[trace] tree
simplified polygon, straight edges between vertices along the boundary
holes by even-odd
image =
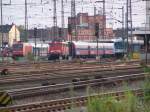
[[[21,26],[18,26],[18,28],[20,32],[20,37],[21,41],[27,42],[27,38],[25,33],[25,29],[23,25],[19,25]]]

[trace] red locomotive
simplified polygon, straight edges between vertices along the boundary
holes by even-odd
[[[19,57],[23,57],[27,55],[29,53],[31,53],[35,55],[36,52],[36,56],[40,56],[47,57],[49,45],[46,43],[37,43],[35,47],[35,43],[31,42],[30,43],[16,42],[18,43],[14,43],[12,47],[12,56],[17,57],[15,56]]]
[[[65,57],[69,55],[69,50],[68,43],[66,42],[51,42],[53,43],[49,43],[49,53],[48,51],[49,55],[49,57],[48,55],[49,59],[56,59],[60,57],[58,56],[61,56],[65,58]]]
[[[32,45],[29,43],[18,42],[14,44],[13,43],[12,50],[13,50],[12,53],[13,56],[18,56],[22,57],[25,56],[30,52],[32,52]]]

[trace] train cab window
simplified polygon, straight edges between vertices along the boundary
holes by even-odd
[[[56,44],[52,43],[48,45],[51,47],[54,47],[55,45]]]
[[[115,42],[115,48],[118,49],[123,49],[124,48],[123,45],[124,47],[123,43],[124,42]]]
[[[23,48],[23,44],[14,44],[13,47],[14,50],[19,50]]]

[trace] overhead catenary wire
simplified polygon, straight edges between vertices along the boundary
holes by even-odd
[[[34,23],[35,25],[34,19],[37,17],[37,19],[41,17],[38,17],[39,16],[44,17],[42,18],[46,21],[45,22],[44,24],[49,21],[47,17],[45,17],[47,12],[48,12],[48,11],[47,7],[50,6],[52,0],[42,0],[42,4],[41,5],[41,0],[37,1],[38,2],[34,1],[30,3],[31,0],[27,3],[28,5],[28,9],[33,11],[32,12],[34,13],[34,10],[31,9],[36,9],[36,7],[38,12],[39,8],[41,11],[43,6],[43,8],[44,13],[43,11],[42,13],[43,13],[42,15],[40,11],[37,15],[32,16],[31,13],[31,11],[28,11],[28,16],[30,16],[29,28],[30,27],[32,27]],[[76,3],[77,11],[76,11],[78,14],[79,10],[81,12],[83,6],[85,9],[85,5],[87,10],[88,6],[91,7],[92,7],[92,4],[97,0],[76,0],[75,5]],[[113,6],[112,5],[114,6],[112,7],[115,7],[119,5],[117,4],[124,5],[125,5],[125,1],[123,0],[120,1],[116,0],[106,0],[106,9],[105,7],[106,11],[106,12],[110,12],[112,10],[108,8]],[[12,1],[11,5],[5,6],[3,7],[7,7],[5,8],[9,9],[9,7],[13,7],[14,4],[16,7],[20,7],[20,6],[24,5],[24,4],[20,2],[16,3],[15,1],[16,0]],[[72,7],[70,6],[71,0],[64,0],[64,8],[67,9]],[[133,4],[132,8],[134,9],[134,7],[138,10],[142,9],[141,8],[141,7],[138,8],[135,4],[139,2],[143,2],[140,0],[132,0]],[[118,18],[120,17],[117,15],[122,15],[120,14],[119,14],[117,10],[114,8],[112,11],[114,15]],[[66,20],[69,15],[70,14],[65,13],[64,19],[65,17],[65,22],[67,22]],[[58,26],[61,26],[60,21],[62,20],[60,19],[58,19]],[[58,5],[61,4],[61,0],[58,0],[57,3]],[[61,8],[57,8],[57,12],[59,12],[61,11]],[[49,27],[52,26],[52,22],[50,22],[49,25]],[[13,13],[12,11],[11,15],[14,16],[18,16],[18,15],[12,15]],[[17,22],[17,20],[15,19],[12,20],[15,22]],[[58,15],[60,14],[58,13],[57,13],[57,17],[60,18]],[[84,9],[83,13],[86,12],[88,12],[85,10]],[[89,13],[90,14],[92,14],[92,12],[88,11]],[[5,18],[8,17],[8,12]],[[43,23],[42,21],[38,21],[42,24]],[[16,17],[15,17],[13,18],[18,18]],[[19,22],[21,20],[20,18]],[[110,20],[109,20],[110,22],[112,21]],[[29,7],[32,6],[31,8]],[[140,12],[142,13],[141,10]],[[117,12],[116,14],[114,13]],[[20,16],[22,15],[19,15],[19,17]],[[113,24],[113,19],[112,22]],[[53,10],[52,8],[51,10]],[[144,10],[143,8],[142,10]],[[109,16],[108,14],[107,16]],[[141,16],[140,18],[142,18]],[[97,6],[98,8],[98,5]],[[65,26],[66,28],[66,25]]]

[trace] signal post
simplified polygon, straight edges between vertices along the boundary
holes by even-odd
[[[99,50],[98,43],[99,45],[99,39],[98,41],[99,37],[99,23],[95,23],[95,33],[97,44],[97,51],[96,60],[100,61]]]

